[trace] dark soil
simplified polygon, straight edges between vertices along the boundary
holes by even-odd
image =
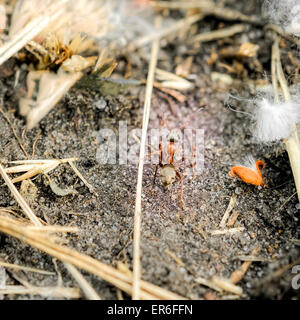
[[[192,72],[194,76],[195,89],[186,93],[186,101],[181,103],[154,88],[149,128],[178,128],[188,121],[187,128],[204,129],[204,170],[200,175],[185,176],[185,166],[180,162],[176,165],[183,178],[183,193],[184,207],[182,211],[179,204],[180,186],[179,180],[165,190],[158,178],[153,184],[155,165],[145,165],[143,187],[143,210],[141,248],[142,252],[142,278],[191,299],[200,299],[213,290],[194,282],[197,277],[209,279],[213,276],[229,277],[242,263],[238,256],[249,255],[256,246],[262,250],[258,256],[266,260],[253,263],[239,285],[244,289],[242,299],[298,299],[300,291],[291,287],[292,269],[274,278],[273,272],[299,259],[299,248],[293,240],[299,238],[299,207],[295,187],[287,154],[282,145],[263,146],[254,143],[251,134],[251,121],[247,115],[230,111],[224,105],[227,91],[244,98],[249,98],[253,92],[248,84],[251,80],[264,79],[263,71],[270,74],[271,32],[249,23],[247,31],[227,39],[205,43],[198,48],[186,44],[186,37],[167,42],[163,39],[158,62],[158,68],[174,72],[176,65],[186,57],[193,56]],[[132,237],[137,171],[137,165],[104,165],[97,162],[96,154],[100,144],[97,135],[99,129],[110,128],[117,132],[120,120],[127,121],[129,131],[134,128],[141,128],[144,96],[144,86],[127,88],[116,95],[107,95],[100,91],[77,87],[73,88],[41,122],[38,126],[25,134],[23,144],[28,153],[32,153],[35,139],[40,135],[36,145],[34,158],[39,159],[78,157],[77,166],[86,179],[95,187],[98,195],[92,194],[76,176],[68,165],[62,165],[49,174],[60,187],[74,186],[79,195],[62,197],[55,195],[39,175],[34,181],[39,193],[31,202],[31,206],[38,216],[51,224],[77,226],[80,230],[78,234],[67,234],[68,245],[105,263],[116,266],[117,261],[122,261],[132,268]],[[235,80],[230,87],[211,81],[211,72],[230,73],[218,64],[210,65],[206,62],[213,50],[217,52],[228,45],[236,45],[247,41],[259,45],[257,59],[263,67],[262,72],[251,59],[242,63],[246,71],[242,74],[230,74]],[[0,70],[0,100],[20,137],[26,122],[18,113],[18,99],[24,93],[27,66],[11,58]],[[0,259],[13,263],[55,271],[51,257],[11,237],[0,234]],[[228,172],[232,165],[242,161],[249,154],[266,162],[266,168],[262,171],[267,188],[255,187],[229,177]],[[6,161],[26,159],[7,121],[0,114],[0,158]],[[216,230],[233,195],[237,197],[234,209],[239,215],[234,226],[246,228],[241,233],[220,235],[211,235],[209,230]],[[150,51],[149,47],[130,55],[133,69],[132,79],[146,78]],[[117,299],[116,288],[95,276],[83,273],[103,299]],[[285,69],[292,83],[299,73],[288,58],[289,50],[297,58],[297,48],[286,40],[282,53]],[[19,273],[31,284],[39,286],[55,286],[58,280],[57,276],[45,276],[32,273]],[[197,32],[234,24],[214,17],[207,17],[198,23]],[[247,6],[241,1],[231,1],[231,6],[247,14],[259,14],[260,1],[247,1]],[[18,206],[5,185],[0,187],[0,206],[19,211]],[[76,286],[75,282],[59,262],[64,286]],[[239,101],[232,101],[236,110],[250,112],[252,106]],[[4,299],[44,299],[38,296],[5,296]],[[179,264],[165,251],[174,253],[185,265]],[[20,68],[19,83],[14,87],[15,73]],[[15,284],[16,280],[9,274],[8,283]],[[234,61],[229,58],[221,61],[231,65]],[[11,70],[10,74],[2,73],[3,68]],[[215,295],[226,300],[225,295]]]

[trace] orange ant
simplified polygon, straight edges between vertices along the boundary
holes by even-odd
[[[176,176],[181,180],[183,179],[182,178],[178,171],[176,169],[174,165],[175,144],[174,138],[170,138],[169,153],[170,151],[169,163],[167,164],[162,164],[162,158],[163,154],[162,145],[163,144],[159,143],[159,147],[160,153],[159,162],[156,166],[154,178],[154,183],[156,178],[158,166],[161,168],[160,174],[161,178],[161,181],[165,188],[166,187],[167,187],[175,181]]]
[[[159,152],[160,150],[159,164],[156,166],[154,178],[154,182],[155,182],[158,166],[161,168],[160,177],[161,175],[161,181],[165,188],[166,187],[167,187],[175,181],[176,177],[177,176],[182,183],[182,178],[178,171],[176,169],[174,165],[175,145],[175,139],[172,137],[170,137],[169,152],[169,163],[167,164],[163,164],[162,161],[163,152],[161,143],[159,143]],[[204,104],[201,109],[197,110],[187,122],[179,128],[179,130],[183,130],[187,123],[189,123],[196,114],[200,111],[206,106]],[[185,160],[183,156],[182,157],[182,161],[184,161]],[[194,167],[194,163],[189,166]]]
[[[174,138],[170,138],[169,151],[170,156],[169,157],[169,163],[165,164],[162,163],[163,152],[162,148],[162,144],[160,141],[159,146],[160,155],[159,158],[159,162],[156,166],[153,183],[155,183],[158,167],[162,168],[161,169],[160,172],[160,176],[162,184],[166,188],[170,185],[175,181],[176,177],[181,181],[180,202],[181,209],[183,209],[183,179],[180,174],[175,167],[174,162],[175,146],[175,142]]]
[[[170,137],[169,142],[169,162],[163,165],[163,147],[161,141],[159,144],[159,162],[156,166],[155,171],[153,183],[155,183],[156,178],[158,169],[160,166],[160,179],[162,184],[166,189],[170,185],[174,183],[177,177],[181,183],[180,200],[180,206],[183,210],[183,179],[182,177],[176,168],[174,164],[174,160],[176,148],[175,145],[175,141],[174,137]],[[186,126],[196,115],[199,112],[206,106],[201,104],[201,108],[195,112],[185,124],[181,125],[178,130],[182,131]],[[188,165],[193,168],[195,163]],[[184,161],[186,160],[182,155],[181,160]],[[192,147],[191,141],[189,141],[190,146]]]

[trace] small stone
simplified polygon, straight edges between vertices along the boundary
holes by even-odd
[[[104,110],[107,105],[107,103],[102,96],[99,100],[94,103],[94,105],[95,105],[97,109],[102,110]]]
[[[242,189],[239,187],[238,186],[235,190],[235,194],[239,195],[240,194],[242,193]]]
[[[258,271],[257,274],[258,277],[262,277],[263,273],[263,271]]]

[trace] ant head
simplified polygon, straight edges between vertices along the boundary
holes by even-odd
[[[182,133],[181,131],[177,129],[172,129],[174,130],[171,130],[167,137],[167,139],[171,142],[176,142],[176,143],[181,141],[182,139]]]

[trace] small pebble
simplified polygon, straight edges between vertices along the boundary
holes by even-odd
[[[235,190],[235,194],[239,195],[240,194],[242,193],[242,189],[239,187],[238,186]]]
[[[107,105],[107,103],[102,96],[99,100],[94,103],[94,105],[95,105],[97,109],[102,110],[104,110]]]
[[[257,274],[258,277],[262,277],[263,273],[263,271],[258,271]]]

